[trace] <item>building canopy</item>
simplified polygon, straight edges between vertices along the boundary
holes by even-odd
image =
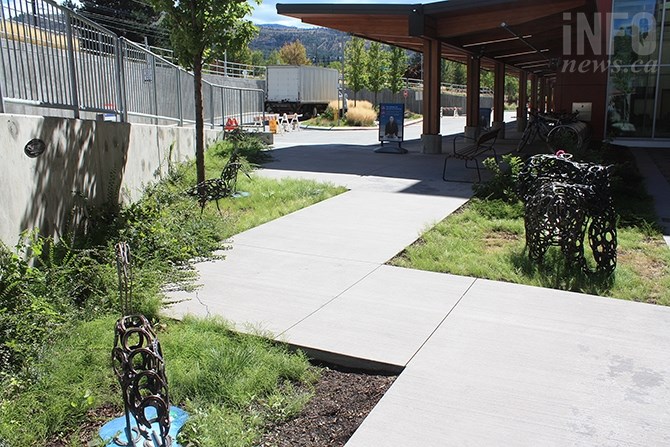
[[[563,51],[564,33],[576,34],[577,28],[575,24],[578,13],[584,13],[586,17],[592,19],[596,6],[593,0],[565,0],[549,1],[527,0],[452,0],[435,3],[406,5],[370,4],[277,4],[277,13],[299,19],[303,22],[338,30],[360,37],[423,53],[427,41],[440,41],[442,58],[465,62],[469,54],[481,57],[482,67],[492,69],[496,63],[504,63],[510,68],[546,76],[556,71]]]

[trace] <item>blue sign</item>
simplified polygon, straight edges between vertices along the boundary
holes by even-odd
[[[398,142],[403,141],[404,127],[404,104],[385,103],[380,104],[379,123],[379,141]]]

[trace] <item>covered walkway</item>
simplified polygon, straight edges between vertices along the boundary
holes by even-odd
[[[439,123],[441,58],[455,60],[467,64],[467,116],[465,134],[474,135],[479,127],[479,113],[480,69],[492,70],[495,76],[493,127],[502,127],[504,103],[504,80],[506,72],[519,77],[520,92],[518,116],[520,129],[526,124],[526,103],[532,108],[543,109],[571,110],[574,102],[588,102],[592,104],[594,132],[597,138],[602,132],[604,117],[604,91],[599,93],[603,98],[594,97],[593,86],[606,83],[606,77],[597,76],[589,78],[590,91],[583,90],[584,79],[576,80],[566,76],[557,76],[564,53],[563,42],[581,31],[575,24],[578,16],[592,18],[600,3],[608,2],[589,0],[560,0],[549,2],[540,2],[532,0],[452,0],[434,3],[407,5],[353,4],[277,4],[278,13],[300,19],[306,23],[336,29],[360,37],[423,53],[424,98],[422,111],[424,118],[422,139],[424,153],[440,153]],[[530,96],[526,97],[526,85],[530,81]]]

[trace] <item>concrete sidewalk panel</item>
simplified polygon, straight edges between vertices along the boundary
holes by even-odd
[[[243,331],[247,325],[276,334],[283,332],[345,290],[354,282],[366,276],[378,266],[373,264],[297,254],[244,246],[237,246],[226,252],[226,259],[200,263],[196,265],[200,278],[207,279],[196,292],[187,294],[183,292],[170,294],[170,299],[180,299],[190,297],[189,301],[179,303],[168,310],[168,314],[178,318],[188,313],[218,315],[234,323]]]
[[[351,191],[296,212],[267,224],[249,230],[234,237],[234,243],[290,252],[383,264],[417,239],[429,225],[442,219],[465,203],[465,199],[434,196],[424,196],[408,194],[395,194],[355,191]]]
[[[349,442],[346,447],[358,447],[374,445],[401,446],[454,445],[509,446],[643,446],[670,445],[670,308],[559,291],[483,280],[477,280],[455,309],[412,361]],[[411,427],[421,427],[420,433]]]
[[[386,266],[382,266],[353,287],[287,332],[283,338],[293,344],[400,366],[405,366],[475,280],[471,278]]]

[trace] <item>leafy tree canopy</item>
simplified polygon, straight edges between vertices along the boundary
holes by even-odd
[[[206,63],[216,58],[221,58],[226,50],[230,48],[235,49],[247,46],[249,41],[256,35],[258,29],[248,20],[243,19],[252,12],[252,5],[246,1],[238,0],[151,0],[155,7],[164,13],[164,18],[167,27],[170,31],[170,39],[176,55],[183,66],[189,69],[193,69],[195,60]]]
[[[293,42],[286,44],[279,49],[279,58],[282,64],[289,65],[311,65],[311,61],[308,59],[306,49],[302,43],[298,39]]]
[[[150,4],[135,0],[83,0],[78,6],[74,1],[68,0],[63,5],[75,10],[89,19],[134,42],[143,43],[145,36],[151,45],[164,46],[168,41],[168,32],[159,23],[159,15]]]

